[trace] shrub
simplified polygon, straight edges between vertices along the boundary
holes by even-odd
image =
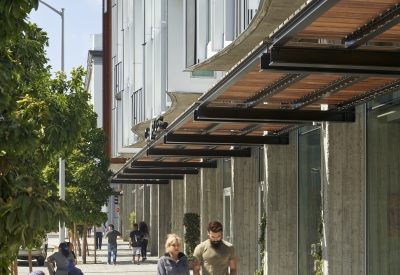
[[[192,260],[195,247],[196,247],[200,240],[200,217],[198,214],[194,213],[185,213],[184,216],[183,223],[185,227],[184,242],[186,245],[186,255],[190,261],[191,260]]]

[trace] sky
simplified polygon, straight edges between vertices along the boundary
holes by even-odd
[[[73,67],[83,66],[86,71],[87,67],[87,61],[88,51],[92,46],[92,35],[102,33],[102,0],[45,0],[43,1],[55,9],[59,11],[64,8],[64,68],[68,76]],[[61,70],[61,16],[43,4],[39,2],[39,6],[37,11],[33,10],[29,15],[28,20],[34,23],[47,32],[49,40],[49,47],[46,48],[47,56],[50,60],[49,63],[52,67],[51,73]]]

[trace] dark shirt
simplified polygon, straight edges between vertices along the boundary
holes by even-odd
[[[116,241],[118,236],[121,236],[121,233],[115,230],[111,230],[107,232],[106,231],[105,237],[109,238],[108,239],[108,244],[110,245],[117,246],[117,242]]]

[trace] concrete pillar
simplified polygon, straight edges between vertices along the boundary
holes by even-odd
[[[289,134],[289,145],[264,145],[265,163],[265,183],[264,192],[266,207],[267,224],[265,237],[266,241],[265,262],[264,266],[265,274],[273,274],[288,275],[297,274],[297,189],[297,154],[298,150],[297,131],[294,131]]]
[[[144,189],[143,184],[136,184],[135,187],[135,213],[136,215],[135,222],[138,223],[143,219],[143,193]]]
[[[123,194],[119,198],[119,209],[120,207],[119,217],[120,223],[121,225],[119,229],[120,232],[123,236],[124,240],[127,240],[129,238],[129,234],[127,237],[127,232],[130,231],[130,213],[136,211],[134,210],[135,202],[135,198],[133,192],[135,185],[125,184],[121,185],[121,186]],[[114,204],[114,201],[109,202]]]
[[[143,195],[143,216],[142,220],[139,220],[139,222],[141,221],[145,221],[149,226],[150,218],[150,185],[149,187],[146,183],[144,186]]]
[[[172,202],[171,193],[171,188],[170,184],[162,184],[158,186],[158,214],[159,212],[158,220],[159,218],[158,227],[158,256],[160,257],[165,254],[165,243],[167,234],[171,232],[171,200]]]
[[[172,205],[171,228],[171,233],[175,233],[176,234],[181,238],[183,239],[184,233],[183,217],[184,215],[184,181],[182,180],[171,180],[171,191],[173,199],[172,200]]]
[[[218,168],[202,168],[200,174],[201,178],[200,197],[200,223],[201,233],[200,240],[203,241],[208,239],[207,232],[207,227],[209,222],[214,220],[222,222],[223,218],[223,195],[222,168],[222,163],[220,160],[218,163]]]
[[[323,255],[324,265],[324,274],[334,275],[339,274],[365,274],[365,229],[364,210],[365,182],[365,112],[362,106],[356,108],[356,123],[322,123],[321,134],[321,145],[322,163],[321,167],[324,221]]]
[[[150,188],[150,218],[149,223],[150,231],[149,242],[148,244],[151,256],[155,256],[158,255],[158,201],[158,185],[157,185],[152,184]]]
[[[253,274],[258,267],[258,257],[259,253],[258,249],[258,200],[259,196],[258,181],[258,164],[254,148],[251,157],[247,158],[231,158],[232,169],[231,204],[232,218],[232,241],[237,252],[237,274]]]
[[[200,175],[185,175],[184,184],[184,195],[185,193],[184,200],[185,198],[184,205],[184,213],[196,213],[200,215],[200,184],[201,186],[200,179]]]

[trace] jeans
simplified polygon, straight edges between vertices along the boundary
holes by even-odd
[[[117,246],[112,245],[108,245],[108,263],[111,264],[111,254],[113,254],[113,262],[115,265],[116,261],[117,251]]]
[[[96,232],[96,247],[97,249],[101,249],[102,243],[103,233],[101,232]]]
[[[148,239],[143,239],[142,242],[141,247],[141,251],[142,257],[143,259],[147,258],[146,256],[148,241]]]

